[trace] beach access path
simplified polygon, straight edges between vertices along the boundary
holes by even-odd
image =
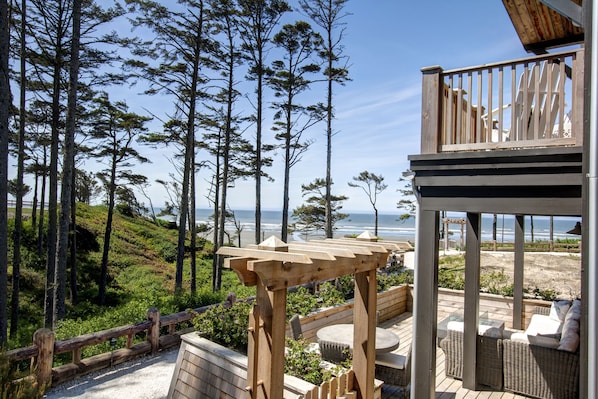
[[[117,365],[110,369],[105,369],[67,381],[55,387],[50,388],[43,398],[50,399],[107,399],[122,398],[151,399],[166,399],[175,366],[178,352],[178,346],[155,356],[146,356]]]

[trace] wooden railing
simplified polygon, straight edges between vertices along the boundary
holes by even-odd
[[[194,313],[185,311],[160,317],[159,309],[152,308],[148,311],[146,320],[132,325],[116,327],[111,329],[79,336],[63,340],[56,340],[53,332],[48,329],[41,329],[35,332],[33,339],[33,345],[8,351],[6,355],[10,361],[15,362],[30,361],[31,367],[30,372],[39,386],[46,388],[74,377],[104,368],[110,367],[146,354],[155,354],[160,350],[179,345],[181,335],[190,331],[192,327],[177,329],[183,322],[188,322],[195,317]],[[108,352],[86,358],[81,357],[82,350],[87,347],[107,342],[116,343],[116,339],[126,336],[126,343],[124,348],[113,348]],[[53,365],[56,356],[64,353],[71,353],[71,362],[55,367]],[[145,340],[134,344],[134,337],[138,334],[145,334]],[[195,313],[203,313],[209,306],[194,309]]]
[[[557,146],[582,145],[583,79],[583,50],[578,50],[462,69],[445,71],[438,67],[424,68],[423,72],[422,111],[422,154],[446,152]]]

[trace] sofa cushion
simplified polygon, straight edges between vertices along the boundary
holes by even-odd
[[[562,322],[555,320],[548,316],[536,314],[533,314],[529,324],[525,332],[525,334],[534,336],[539,335],[549,335],[560,334],[562,329]]]
[[[564,322],[565,317],[571,306],[571,302],[568,300],[556,300],[552,302],[549,317],[553,320],[560,322]]]
[[[518,332],[511,334],[510,340],[516,342],[535,345],[550,348],[557,348],[559,345],[559,340],[555,338],[548,337],[537,335],[528,335],[523,332]]]
[[[565,320],[566,321],[568,317],[571,317],[579,321],[581,317],[581,301],[577,299],[573,301],[572,305],[566,315]]]
[[[560,350],[571,352],[576,352],[578,348],[580,340],[579,334],[575,333],[572,333],[562,337],[559,343],[558,348]]]
[[[579,338],[580,324],[579,320],[580,314],[578,315],[576,311],[570,311],[567,315],[563,324],[561,340],[558,349],[572,352],[576,351],[579,345]]]

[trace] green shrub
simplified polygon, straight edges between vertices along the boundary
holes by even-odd
[[[320,364],[322,360],[320,353],[309,349],[309,341],[301,339],[299,340],[294,340],[287,337],[286,343],[287,349],[285,356],[285,374],[291,375],[304,380],[315,385],[319,385],[330,379],[332,375],[330,371],[320,368]]]
[[[287,304],[286,308],[287,316],[288,321],[294,314],[298,314],[302,316],[307,315],[313,311],[318,308],[318,298],[310,293],[308,289],[304,287],[298,287],[295,291],[289,292],[287,296]]]
[[[414,278],[413,271],[408,269],[403,269],[399,273],[385,274],[379,274],[377,277],[377,288],[379,292],[386,290],[392,287],[407,284],[413,284]]]
[[[177,255],[177,245],[169,241],[162,241],[158,246],[157,244],[157,249],[161,257],[167,262],[171,263],[176,261]]]
[[[230,306],[226,306],[222,304],[212,307],[202,313],[197,315],[192,321],[196,331],[206,338],[210,340],[232,349],[243,353],[247,353],[249,316],[252,306],[251,302],[239,301]]]
[[[323,307],[328,307],[337,305],[346,302],[343,293],[336,288],[331,282],[325,282],[320,285],[318,295],[319,298]]]
[[[336,279],[336,284],[337,288],[343,295],[346,300],[350,299],[354,297],[354,279],[353,275],[345,275]]]
[[[42,393],[36,385],[20,379],[19,372],[6,356],[3,350],[0,353],[0,399],[37,399],[42,397]]]
[[[513,286],[510,282],[509,276],[508,276],[502,271],[493,271],[491,272],[481,273],[480,282],[481,290],[488,293],[507,296],[512,295],[513,291]]]
[[[440,287],[457,290],[464,290],[465,284],[464,271],[464,267],[451,268],[445,267],[441,267],[438,271],[438,286]]]

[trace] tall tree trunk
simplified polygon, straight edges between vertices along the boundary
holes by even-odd
[[[231,34],[229,29],[228,34],[228,46],[229,46],[227,79],[227,107],[224,133],[223,168],[221,189],[222,188],[221,204],[220,206],[222,215],[226,215],[227,211],[226,207],[227,201],[227,192],[229,176],[231,144],[232,126],[234,94],[234,66],[235,62],[234,45]],[[217,272],[215,282],[215,287],[218,292],[221,288],[221,277],[222,273],[223,257],[219,256],[218,259]],[[219,247],[224,244],[224,231],[226,217],[221,217],[220,224]]]
[[[256,166],[255,180],[256,184],[255,213],[255,244],[258,244],[262,241],[261,236],[261,186],[262,164],[262,138],[263,88],[263,67],[260,63],[259,68],[260,71],[257,78],[257,93],[256,128]],[[261,48],[259,48],[259,60],[262,61],[263,56],[263,52]]]
[[[74,189],[72,185],[75,165],[74,160],[74,142],[76,125],[77,103],[77,93],[79,66],[81,0],[73,0],[72,24],[72,35],[68,101],[68,105],[64,143],[63,164],[61,186],[61,206],[56,264],[55,289],[55,310],[57,320],[62,320],[66,315],[66,306],[65,302],[66,294],[67,268],[69,241],[69,235],[71,223],[71,193]]]
[[[31,225],[33,229],[37,226],[37,209],[38,201],[39,177],[39,173],[35,170],[34,177],[34,181],[33,198],[32,202],[31,219]]]
[[[214,210],[214,232],[213,236],[214,250],[212,261],[212,289],[215,293],[218,289],[217,279],[218,271],[218,256],[215,254],[218,248],[220,225],[221,214],[219,206],[220,202],[220,187],[221,183],[220,174],[221,140],[221,133],[219,133],[217,144],[217,148],[215,160],[215,173],[214,186],[215,184],[214,193],[214,202],[213,206]]]
[[[189,206],[190,184],[190,174],[195,172],[191,170],[195,153],[195,119],[196,107],[197,87],[199,80],[201,41],[203,34],[203,1],[199,1],[199,26],[197,32],[195,43],[191,87],[189,94],[189,109],[187,119],[187,129],[184,148],[185,147],[183,179],[179,221],[176,268],[175,275],[175,291],[180,291],[182,287],[183,270],[185,250],[186,230],[186,218]]]
[[[378,227],[379,215],[378,210],[374,205],[375,219],[375,230],[374,234],[377,238],[378,234]]]
[[[4,193],[0,198],[0,346],[4,346],[8,341],[7,336],[8,320],[7,316],[8,270],[8,215],[7,211],[8,173],[9,112],[10,104],[9,63],[9,31],[8,2],[3,0],[0,4],[0,192]]]
[[[112,158],[110,181],[108,185],[109,189],[108,197],[108,211],[105,230],[103,249],[101,264],[100,284],[99,289],[99,303],[102,307],[106,302],[106,295],[108,270],[108,263],[112,226],[114,207],[114,200],[116,188],[116,153],[113,153]]]
[[[493,214],[492,240],[496,242],[497,240],[497,214]]]
[[[12,286],[10,338],[15,338],[18,330],[20,282],[21,250],[22,225],[23,205],[23,188],[25,147],[26,89],[27,78],[26,70],[26,0],[21,0],[20,51],[20,83],[19,118],[18,157],[17,158],[17,192],[14,224],[13,241],[13,271]]]
[[[70,267],[70,298],[72,305],[78,304],[77,272],[77,245],[76,216],[76,192],[74,188],[71,192],[71,225],[70,230],[72,233],[70,241],[70,259],[69,263]],[[75,177],[73,173],[73,187],[75,187]]]
[[[332,148],[332,122],[333,114],[332,109],[333,87],[333,79],[331,75],[332,74],[333,62],[332,56],[330,53],[327,59],[328,65],[327,96],[327,126],[326,130],[327,146],[326,171],[326,185],[325,200],[326,204],[325,213],[326,221],[325,232],[327,238],[333,238],[333,225],[332,202],[331,186],[332,186],[331,170]],[[328,48],[331,49],[333,45],[332,43],[331,28],[328,31]]]
[[[190,203],[190,231],[191,235],[190,246],[190,290],[192,295],[195,295],[197,290],[196,283],[196,274],[197,264],[196,260],[197,246],[197,232],[196,209],[196,198],[195,200],[196,186],[195,169],[196,165],[194,155],[191,160],[191,166],[192,174],[191,172]]]
[[[285,162],[284,175],[283,198],[282,217],[281,240],[286,243],[288,238],[288,223],[289,201],[290,173],[290,161],[291,153],[290,155],[291,135],[291,121],[290,106],[289,109],[287,117],[287,129],[285,141]],[[289,100],[289,104],[291,103]]]
[[[41,179],[42,179],[41,191],[40,196],[40,210],[38,228],[38,239],[37,244],[38,256],[41,258],[43,254],[45,239],[44,229],[45,223],[45,198],[47,179],[46,180],[47,154],[46,148],[44,145],[44,161]]]
[[[47,257],[46,262],[46,281],[44,315],[44,327],[54,329],[56,320],[54,312],[55,310],[55,289],[56,267],[58,208],[58,167],[59,145],[60,103],[60,68],[62,57],[61,53],[57,48],[54,68],[52,104],[52,117],[49,180],[48,219],[47,245],[46,248]]]

